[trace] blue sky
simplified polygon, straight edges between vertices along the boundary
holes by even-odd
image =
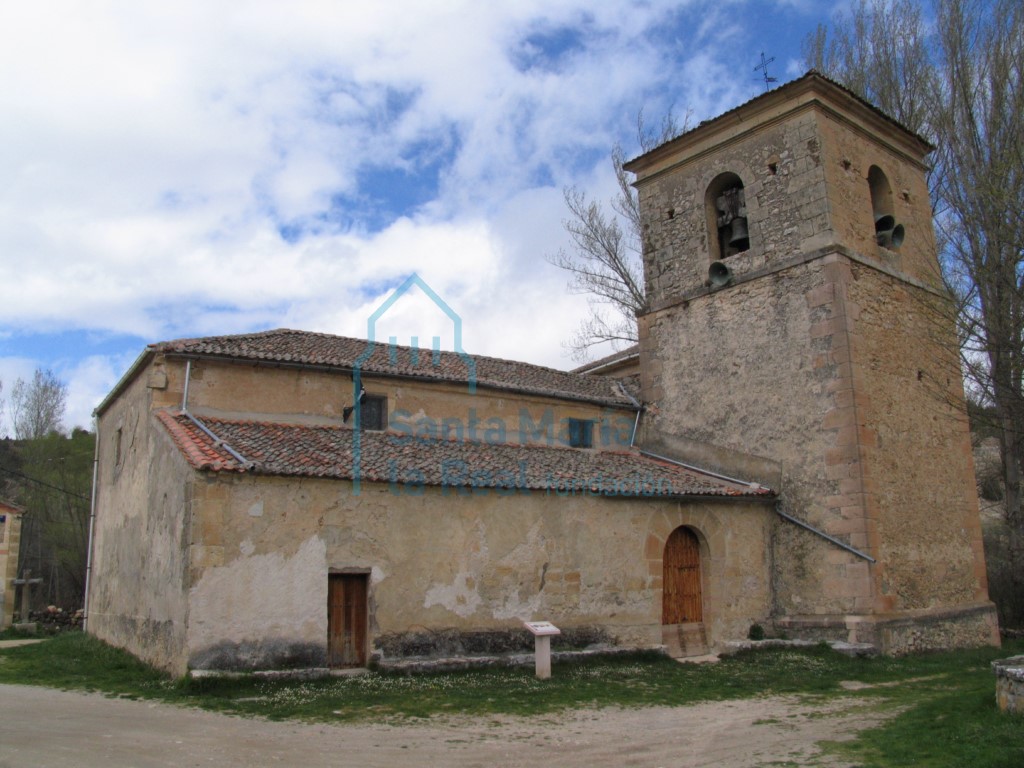
[[[91,412],[148,342],[287,327],[364,337],[368,315],[411,273],[416,272],[463,318],[463,343],[468,352],[573,368],[563,345],[587,311],[585,298],[566,293],[566,277],[544,259],[565,246],[563,188],[574,185],[601,200],[615,193],[608,152],[617,141],[632,153],[639,110],[654,124],[669,108],[698,122],[735,106],[765,90],[755,69],[764,50],[780,83],[802,74],[799,48],[805,35],[843,6],[814,0],[707,2],[395,1],[370,9],[354,2],[58,2],[4,4],[0,11],[0,309],[0,378],[4,393],[37,367],[50,368],[69,385],[68,426],[89,425]],[[431,337],[428,303],[412,301],[395,317],[396,335]]]

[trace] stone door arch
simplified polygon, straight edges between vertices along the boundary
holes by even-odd
[[[663,560],[663,608],[662,625],[670,625],[703,622],[703,614],[701,571],[700,544],[695,533],[687,527],[678,527],[671,533],[665,545]]]

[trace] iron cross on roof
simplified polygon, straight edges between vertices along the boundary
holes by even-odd
[[[763,79],[765,84],[766,92],[770,89],[770,84],[777,82],[777,78],[769,76],[768,71],[768,65],[775,60],[774,56],[766,59],[763,50],[761,53],[761,63],[754,68],[755,71],[759,70],[763,70]]]

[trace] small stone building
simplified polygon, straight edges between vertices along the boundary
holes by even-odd
[[[14,582],[17,577],[18,569],[21,522],[21,518],[24,511],[21,507],[0,500],[0,631],[12,625],[16,588]]]
[[[949,303],[939,278],[924,172],[929,145],[844,89],[812,73],[694,129],[629,163],[640,195],[647,298],[638,347],[568,373],[523,363],[289,330],[151,344],[97,410],[99,461],[88,630],[168,670],[362,665],[372,660],[485,651],[529,620],[551,620],[580,645],[596,641],[695,656],[747,635],[752,623],[796,636],[869,642],[887,652],[999,642],[994,609],[987,596],[977,497]]]

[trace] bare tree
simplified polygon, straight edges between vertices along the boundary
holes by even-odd
[[[637,338],[636,316],[646,309],[640,242],[640,219],[638,197],[623,166],[627,158],[622,147],[617,144],[610,155],[619,191],[610,202],[611,212],[574,186],[563,190],[570,217],[562,222],[573,241],[572,253],[562,250],[548,258],[549,262],[569,272],[569,291],[589,295],[590,312],[567,345],[575,359],[584,360],[593,346],[608,342],[616,346],[635,342]],[[646,151],[680,134],[685,128],[689,114],[681,126],[670,111],[662,121],[659,130],[652,130],[645,124],[642,113],[637,118],[637,134],[639,146]]]
[[[1022,511],[1022,467],[1024,452],[1024,213],[1024,9],[1018,0],[933,0],[934,20],[924,20],[921,6],[911,0],[861,0],[847,16],[837,17],[830,37],[822,26],[804,42],[806,63],[864,96],[911,129],[928,137],[937,147],[929,179],[944,277],[957,302],[961,359],[969,390],[995,417],[994,426],[1000,441],[1007,520],[1011,534],[1011,550],[1017,565],[1024,564],[1024,515]]]
[[[1008,521],[1013,529],[1024,534],[1020,467],[1024,458],[1024,239],[1024,11],[1019,2],[1000,0],[991,8],[974,0],[944,0],[938,4],[937,33],[940,54],[935,127],[938,138],[938,164],[945,169],[937,182],[938,226],[945,248],[948,271],[956,282],[962,301],[961,325],[965,346],[965,366],[976,386],[994,406],[1000,429]]]
[[[45,579],[42,588],[35,592],[36,599],[44,605],[51,603],[68,609],[82,606],[86,565],[94,434],[76,428],[69,437],[54,431],[41,438],[21,440],[17,443],[18,470],[15,476],[18,502],[26,509],[22,531],[20,566]]]
[[[838,80],[911,130],[924,135],[931,134],[934,86],[937,75],[933,61],[933,48],[928,38],[928,28],[923,18],[920,4],[913,0],[859,0],[848,16],[838,15],[831,28],[821,24],[804,42],[803,53],[808,66]]]
[[[17,439],[36,439],[61,430],[66,408],[67,390],[66,386],[51,370],[36,369],[31,382],[27,383],[19,378],[15,383],[11,392],[10,405],[12,428]]]
[[[4,422],[5,400],[3,394],[3,382],[0,380],[0,438],[4,437],[6,433],[4,426]]]

